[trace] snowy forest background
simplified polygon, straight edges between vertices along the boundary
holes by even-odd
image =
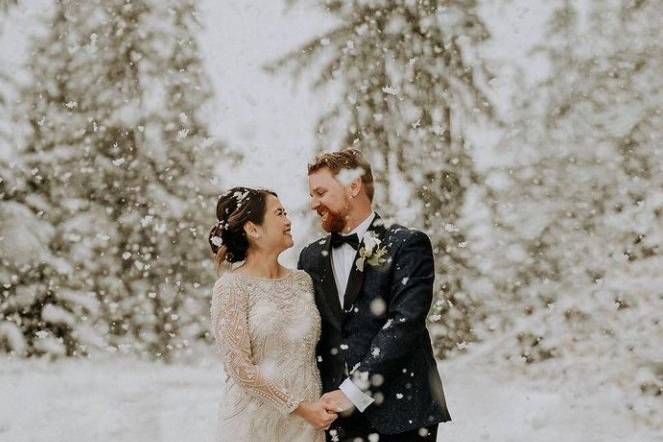
[[[306,163],[316,152],[353,145],[362,149],[375,167],[377,210],[386,217],[425,230],[433,240],[437,260],[436,297],[429,321],[454,422],[441,426],[439,440],[554,441],[662,441],[663,357],[663,145],[663,4],[658,0],[292,0],[286,1],[0,0],[0,440],[207,440],[212,437],[222,373],[212,349],[208,325],[209,302],[215,275],[207,241],[218,193],[239,184],[274,188],[292,213],[296,245],[283,259],[291,267],[300,248],[320,234],[307,206]]]

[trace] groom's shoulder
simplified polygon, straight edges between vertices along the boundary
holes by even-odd
[[[394,223],[389,225],[385,225],[385,229],[387,233],[387,238],[389,242],[395,245],[403,245],[404,243],[421,242],[430,242],[428,235],[424,232],[415,228],[405,226],[397,223]]]
[[[323,249],[325,245],[328,238],[328,235],[327,235],[307,244],[308,245],[304,246],[300,253],[300,256],[307,256],[309,253],[318,252]]]

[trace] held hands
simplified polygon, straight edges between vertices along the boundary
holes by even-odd
[[[344,413],[350,411],[354,406],[353,404],[341,390],[334,390],[323,395],[320,400],[322,402],[326,409],[338,413]]]
[[[323,395],[319,401],[313,402],[304,401],[294,410],[294,414],[298,415],[304,419],[315,428],[319,430],[323,429],[328,430],[331,425],[338,417],[338,413],[346,414],[352,410],[354,406],[341,390],[334,390]]]
[[[327,430],[333,422],[337,419],[338,415],[333,411],[329,411],[323,404],[322,400],[314,402],[302,401],[294,411],[295,414],[301,417],[318,430]]]

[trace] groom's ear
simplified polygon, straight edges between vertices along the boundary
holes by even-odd
[[[350,192],[352,197],[357,197],[359,194],[361,190],[362,186],[362,182],[360,177],[354,179],[353,180],[350,184]]]

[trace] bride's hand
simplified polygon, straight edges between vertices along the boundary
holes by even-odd
[[[302,401],[294,411],[294,413],[304,419],[315,428],[319,430],[327,430],[333,422],[337,419],[338,415],[335,413],[326,410],[321,401],[312,402],[306,401]]]

